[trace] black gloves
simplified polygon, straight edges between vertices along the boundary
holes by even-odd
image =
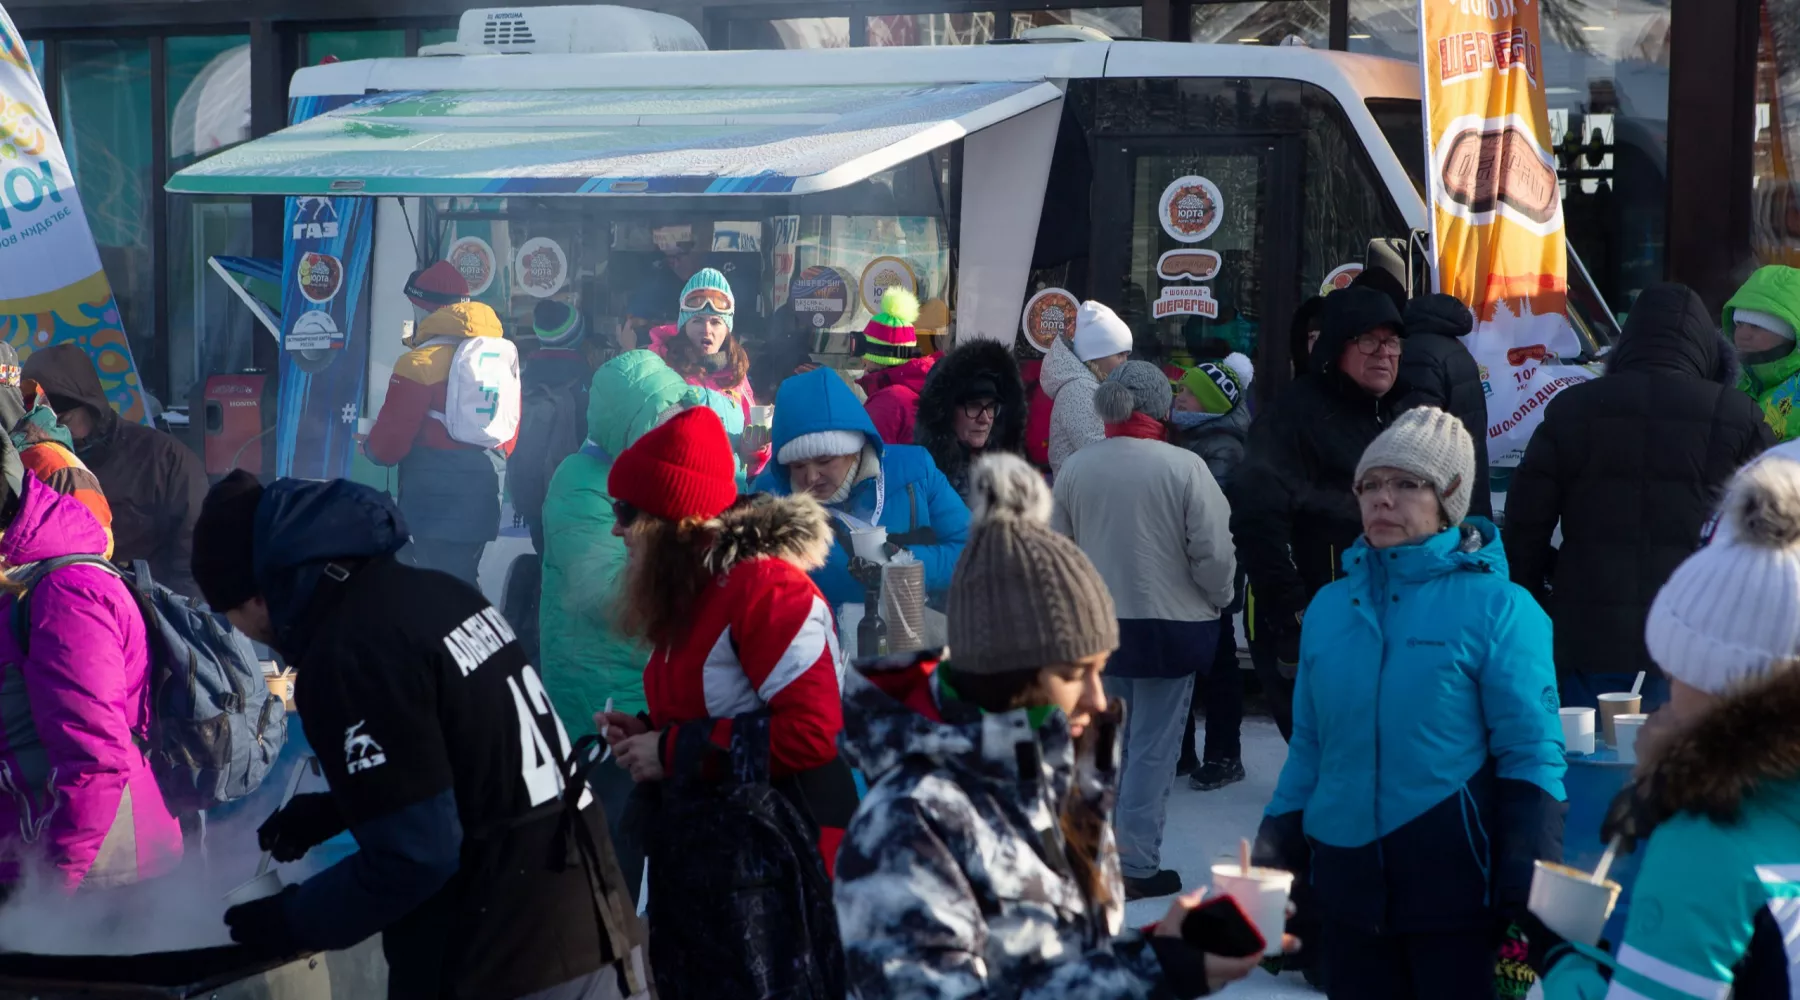
[[[347,827],[330,793],[309,793],[294,796],[287,805],[271,816],[258,830],[259,847],[271,854],[276,862],[286,863],[298,860],[314,847],[344,831]]]
[[[1640,840],[1648,837],[1654,827],[1654,819],[1647,801],[1635,781],[1630,781],[1615,795],[1609,806],[1601,827],[1601,842],[1610,845],[1615,838],[1620,839],[1619,854],[1632,854]]]
[[[298,891],[296,886],[288,886],[280,893],[235,906],[225,911],[224,918],[233,941],[258,955],[276,957],[293,953],[296,949],[284,912],[285,901]]]

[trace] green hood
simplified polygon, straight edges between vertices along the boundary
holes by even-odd
[[[588,437],[610,456],[615,457],[652,427],[657,417],[673,405],[705,403],[702,390],[690,385],[654,352],[640,349],[626,352],[600,368],[592,379],[587,416]]]
[[[1722,328],[1729,339],[1736,311],[1742,309],[1768,313],[1784,320],[1800,331],[1800,269],[1778,265],[1760,267],[1731,298],[1723,309]],[[1800,349],[1776,361],[1745,367],[1743,387],[1754,396],[1800,373]]]

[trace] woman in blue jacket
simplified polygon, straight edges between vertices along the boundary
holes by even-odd
[[[935,598],[945,592],[967,536],[970,512],[923,447],[883,443],[870,418],[847,384],[832,369],[820,368],[786,379],[778,388],[772,434],[775,460],[754,483],[753,490],[781,495],[809,491],[830,511],[837,540],[826,565],[811,575],[835,611],[844,604],[864,601],[864,588],[849,573],[849,531],[862,524],[886,527],[889,542],[911,552],[923,563],[928,594]]]
[[[1494,996],[1496,948],[1508,924],[1523,916],[1535,859],[1561,860],[1564,765],[1549,620],[1527,592],[1510,582],[1498,533],[1489,521],[1466,517],[1474,478],[1473,444],[1461,423],[1439,409],[1418,409],[1403,414],[1367,448],[1354,478],[1365,533],[1343,558],[1344,576],[1319,592],[1304,615],[1290,752],[1259,834],[1258,863],[1296,872],[1300,896],[1323,920],[1321,971],[1331,1000],[1479,1000]]]

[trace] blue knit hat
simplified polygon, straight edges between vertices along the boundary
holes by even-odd
[[[567,303],[552,299],[546,299],[539,302],[534,309],[533,320],[534,333],[541,347],[567,349],[579,346],[585,335],[585,324],[580,311]]]
[[[704,268],[694,274],[683,288],[679,309],[678,329],[685,330],[689,321],[699,316],[712,315],[717,316],[723,320],[728,331],[733,329],[735,306],[735,299],[728,281],[720,271],[712,268]]]

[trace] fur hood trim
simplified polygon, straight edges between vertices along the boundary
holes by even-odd
[[[1773,677],[1728,695],[1697,723],[1668,737],[1669,743],[1645,778],[1654,821],[1659,823],[1683,812],[1703,815],[1722,825],[1736,821],[1742,802],[1768,784],[1791,782],[1800,776],[1800,667],[1791,667]]]
[[[834,542],[827,511],[809,494],[778,496],[757,493],[746,502],[727,511],[717,520],[716,536],[706,565],[714,575],[722,575],[740,563],[763,557],[780,558],[809,573],[824,565]]]
[[[992,380],[998,392],[999,411],[987,446],[990,451],[1023,453],[1027,412],[1025,392],[1017,364],[1008,345],[985,339],[974,339],[958,345],[932,368],[920,396],[915,423],[915,442],[928,450],[941,470],[948,471],[967,466],[971,460],[955,435],[956,396],[979,378]]]

